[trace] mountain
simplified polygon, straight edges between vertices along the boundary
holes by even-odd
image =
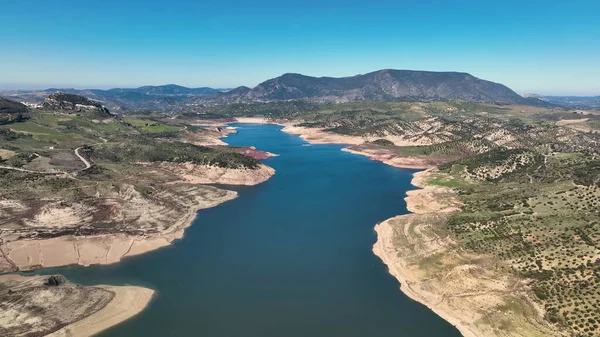
[[[467,73],[453,72],[442,72],[395,70],[386,69],[366,74],[349,77],[334,78],[330,77],[313,77],[289,73],[266,81],[253,88],[247,95],[250,99],[267,101],[274,100],[307,99],[328,102],[342,102],[368,100],[437,101],[461,100],[465,101],[510,104],[550,105],[548,103],[532,98],[525,98],[503,85],[477,78]]]

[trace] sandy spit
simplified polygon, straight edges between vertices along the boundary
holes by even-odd
[[[146,308],[154,294],[154,290],[146,288],[134,286],[99,286],[112,292],[116,295],[105,307],[93,314],[83,319],[68,325],[53,333],[48,335],[50,337],[84,337],[91,336],[120,323],[136,315]]]

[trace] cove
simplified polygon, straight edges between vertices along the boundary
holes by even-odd
[[[228,137],[225,141],[234,146],[250,146],[281,155],[267,159],[264,163],[276,169],[276,173],[269,181],[254,187],[235,187],[240,197],[213,208],[199,211],[194,223],[186,230],[184,238],[165,248],[111,265],[85,267],[77,266],[40,270],[37,274],[59,273],[80,284],[142,285],[155,289],[158,293],[149,306],[139,315],[102,333],[101,337],[172,336],[342,337],[357,336],[455,337],[461,335],[456,329],[424,306],[410,299],[400,292],[398,282],[388,273],[387,268],[371,251],[376,238],[373,225],[394,216],[407,213],[403,198],[409,189],[413,171],[394,168],[358,155],[340,151],[342,145],[309,145],[298,137],[281,132],[279,126],[235,124],[239,132]]]

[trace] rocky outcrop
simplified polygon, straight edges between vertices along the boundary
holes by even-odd
[[[58,286],[66,282],[66,279],[61,275],[53,275],[51,276],[50,276],[44,284],[44,285],[49,286]]]
[[[72,113],[78,113],[85,112],[96,113],[108,116],[111,115],[108,109],[103,106],[99,103],[91,100],[83,96],[73,94],[69,94],[60,92],[56,92],[48,96],[42,104],[42,108],[46,110],[62,111]]]

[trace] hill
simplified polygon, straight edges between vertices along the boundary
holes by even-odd
[[[27,106],[21,103],[0,97],[0,125],[8,124],[26,120],[28,117],[28,113],[29,111]]]
[[[26,113],[28,110],[27,106],[21,103],[0,97],[0,113],[4,114],[7,113]]]
[[[71,113],[76,112],[88,112],[106,116],[112,116],[107,108],[106,108],[99,103],[91,100],[83,96],[61,92],[57,92],[48,96],[42,104],[43,109],[47,110],[60,111]]]

